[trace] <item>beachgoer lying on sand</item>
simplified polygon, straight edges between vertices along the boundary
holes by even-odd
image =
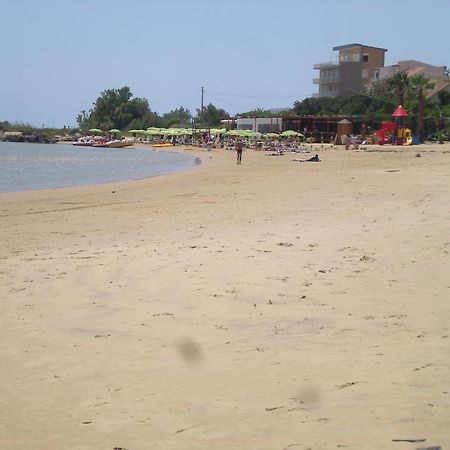
[[[278,151],[266,154],[266,156],[280,156],[284,155],[284,154],[283,150],[278,150]]]
[[[295,159],[291,161],[302,162],[319,162],[321,161],[318,155],[316,153],[316,155],[310,158],[305,160],[306,159]]]

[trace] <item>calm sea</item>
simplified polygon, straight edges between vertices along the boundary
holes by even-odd
[[[187,169],[199,163],[199,159],[189,154],[158,151],[132,148],[118,149],[83,147],[77,147],[72,145],[11,143],[0,142],[0,192],[11,192],[75,186],[130,180],[151,177]]]

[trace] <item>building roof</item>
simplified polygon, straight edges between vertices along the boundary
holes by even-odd
[[[350,43],[352,44],[348,44],[340,46],[333,47],[333,51],[355,47],[362,47],[375,49],[379,50],[383,50],[385,52],[388,50],[384,48],[375,47],[362,44],[358,43]]]

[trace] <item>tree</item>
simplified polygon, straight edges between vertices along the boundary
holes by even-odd
[[[309,97],[311,98],[306,98],[302,101],[295,101],[293,108],[295,115],[315,115],[319,114],[322,108],[323,98],[317,98]]]
[[[441,107],[437,106],[430,110],[426,118],[430,122],[434,129],[437,136],[438,136],[440,143],[443,143],[443,136],[445,133],[450,121],[450,107],[448,106]]]
[[[122,130],[129,129],[131,124],[136,125],[138,121],[142,128],[150,126],[154,118],[149,106],[148,100],[143,98],[132,98],[133,95],[129,87],[125,86],[119,89],[109,89],[102,92],[93,105],[95,106],[87,113],[84,109],[77,117],[77,121],[81,130],[85,132],[90,128],[98,128],[106,130],[113,128],[118,128]]]
[[[397,97],[399,105],[405,105],[405,98],[407,93],[410,86],[410,79],[406,73],[400,72],[402,73],[397,73],[390,79],[388,83],[391,89],[393,94]]]
[[[434,83],[430,82],[427,78],[422,75],[418,75],[410,77],[410,90],[409,90],[411,98],[417,101],[417,132],[420,144],[423,143],[425,139],[425,134],[424,111],[427,91],[434,88]]]
[[[448,91],[442,91],[438,93],[440,104],[442,106],[450,105],[450,92]]]
[[[178,126],[187,126],[191,124],[192,118],[190,111],[182,106],[165,114],[162,117],[163,122],[165,127],[169,127],[177,125]]]
[[[349,116],[357,116],[362,119],[368,128],[377,128],[383,120],[389,120],[395,104],[390,100],[364,93],[360,93],[349,97],[344,98],[340,97],[330,98],[332,97],[307,98],[302,101],[297,101],[294,103],[293,112],[298,115],[327,115],[334,116],[338,115]]]
[[[241,117],[247,117],[251,118],[258,117],[269,117],[273,115],[269,110],[266,110],[262,108],[258,108],[249,111],[247,112],[240,113],[236,116]]]
[[[390,80],[377,80],[369,85],[365,90],[367,94],[375,97],[387,99],[391,97],[392,91],[392,89],[390,85]]]
[[[216,107],[210,103],[207,107],[204,107],[202,114],[200,109],[197,109],[197,116],[196,120],[200,123],[204,124],[208,126],[220,126],[221,120],[229,117],[229,114],[224,110]]]

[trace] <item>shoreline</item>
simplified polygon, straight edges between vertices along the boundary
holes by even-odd
[[[23,188],[13,191],[0,191],[0,194],[10,194],[24,192],[42,191],[46,190],[65,189],[75,188],[85,186],[96,186],[104,184],[109,184],[125,182],[156,177],[193,169],[202,164],[202,159],[198,156],[192,154],[193,158],[189,165],[186,162],[183,168],[170,169],[166,172],[153,174],[145,176],[140,176],[136,178],[127,178],[122,180],[90,182],[86,182],[83,184],[75,184],[64,186],[29,188]],[[129,151],[130,149],[139,150],[151,150],[155,152],[161,151],[145,144],[138,144],[138,145],[130,147],[126,149],[112,149],[110,150]],[[184,154],[184,148],[178,147],[178,151],[167,151],[164,153],[171,153]],[[71,147],[67,142],[58,142],[57,144]],[[26,145],[33,145],[29,143],[23,143]],[[87,149],[91,147],[83,147]],[[82,159],[79,163],[83,163]]]
[[[394,439],[426,439],[425,446],[449,446],[449,345],[448,283],[450,219],[446,206],[450,197],[450,144],[428,144],[411,148],[350,151],[313,147],[322,163],[297,163],[298,153],[268,158],[263,151],[244,150],[242,165],[236,166],[235,151],[183,149],[205,160],[194,169],[140,180],[68,188],[0,194],[1,240],[0,274],[2,363],[3,408],[0,414],[0,441],[6,448],[87,449],[111,448],[280,449],[295,445],[307,448],[393,448]],[[402,448],[415,449],[418,444],[402,443]]]
[[[176,174],[180,172],[191,171],[196,169],[200,166],[205,165],[212,156],[208,157],[208,154],[213,155],[230,153],[234,154],[234,151],[223,149],[214,149],[210,150],[195,146],[179,145],[171,147],[155,148],[150,144],[144,143],[136,143],[130,148],[150,150],[157,152],[184,153],[186,152],[191,154],[201,162],[197,163],[190,167],[171,172],[133,179],[115,181],[104,183],[103,182],[97,183],[71,186],[14,191],[0,192],[0,196],[5,195],[58,190],[63,189],[71,189],[107,186],[111,188],[114,184],[134,182],[133,181],[147,180],[158,177]],[[343,153],[405,153],[415,149],[419,152],[438,152],[441,146],[443,153],[450,152],[450,142],[442,144],[429,143],[411,146],[371,145],[366,145],[362,150],[348,150]],[[344,146],[330,146],[330,144],[316,144],[305,146],[310,152],[287,152],[283,155],[277,156],[289,157],[294,156],[299,154],[320,153],[329,151],[344,150]],[[251,148],[244,150],[244,154],[252,152],[256,154],[268,154],[265,156],[270,156],[267,151],[255,150]],[[70,145],[68,142],[60,141],[55,144],[62,145]],[[128,149],[120,149],[125,151]]]

